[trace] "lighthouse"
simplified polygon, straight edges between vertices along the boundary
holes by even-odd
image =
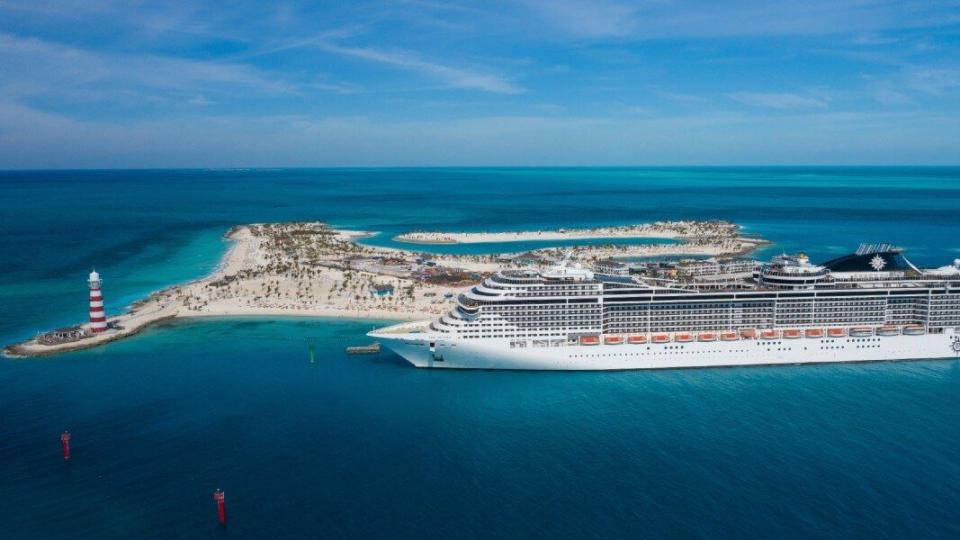
[[[94,270],[90,273],[88,282],[90,291],[89,313],[90,331],[94,333],[99,333],[107,330],[107,325],[101,288],[102,282],[98,273]]]

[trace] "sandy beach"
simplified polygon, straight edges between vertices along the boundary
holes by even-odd
[[[397,241],[410,243],[431,244],[456,244],[535,241],[601,239],[655,238],[676,239],[715,236],[729,236],[737,231],[736,225],[722,221],[670,221],[645,224],[577,229],[567,229],[507,232],[438,232],[418,231],[406,233],[393,237]]]

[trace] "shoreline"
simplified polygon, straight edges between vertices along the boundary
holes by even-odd
[[[439,232],[417,231],[400,234],[393,237],[394,241],[413,244],[438,245],[485,243],[501,243],[535,241],[622,239],[647,239],[651,238],[672,239],[717,236],[726,236],[739,228],[732,223],[724,221],[709,221],[705,222],[693,221],[662,221],[646,224],[569,229],[562,228],[554,230],[491,232]]]
[[[367,310],[352,310],[348,309],[340,310],[329,308],[298,311],[281,308],[254,308],[244,312],[217,312],[213,311],[181,314],[172,318],[187,319],[250,317],[281,317],[335,319],[380,320],[415,321],[429,318],[432,314],[426,313],[421,314],[406,312],[391,312]]]
[[[450,310],[456,296],[490,273],[504,266],[503,255],[468,255],[434,254],[431,265],[416,264],[417,252],[400,248],[369,246],[357,241],[380,233],[374,232],[333,229],[320,222],[299,222],[293,223],[236,225],[227,230],[223,238],[231,244],[209,275],[184,283],[171,285],[132,303],[125,312],[107,318],[112,328],[103,333],[52,344],[39,343],[39,336],[3,348],[6,357],[47,356],[95,347],[137,334],[151,325],[176,318],[233,317],[301,317],[370,320],[414,321],[436,318]],[[768,243],[761,239],[739,237],[737,225],[721,222],[726,234],[718,237],[692,237],[675,244],[588,245],[538,249],[531,252],[544,263],[571,250],[579,260],[594,261],[605,258],[686,254],[736,257]],[[687,224],[687,232],[708,227],[713,231],[718,222],[670,222]],[[75,328],[88,329],[84,323]]]

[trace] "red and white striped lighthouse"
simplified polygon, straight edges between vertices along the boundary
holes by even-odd
[[[102,282],[98,273],[94,270],[89,274],[90,302],[89,312],[90,330],[94,333],[99,333],[107,330],[107,325],[101,288]]]

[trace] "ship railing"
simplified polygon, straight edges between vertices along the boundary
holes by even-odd
[[[766,277],[770,276],[798,278],[821,277],[829,275],[829,271],[825,269],[813,271],[799,269],[795,272],[773,269],[763,269],[761,272],[761,276]]]

